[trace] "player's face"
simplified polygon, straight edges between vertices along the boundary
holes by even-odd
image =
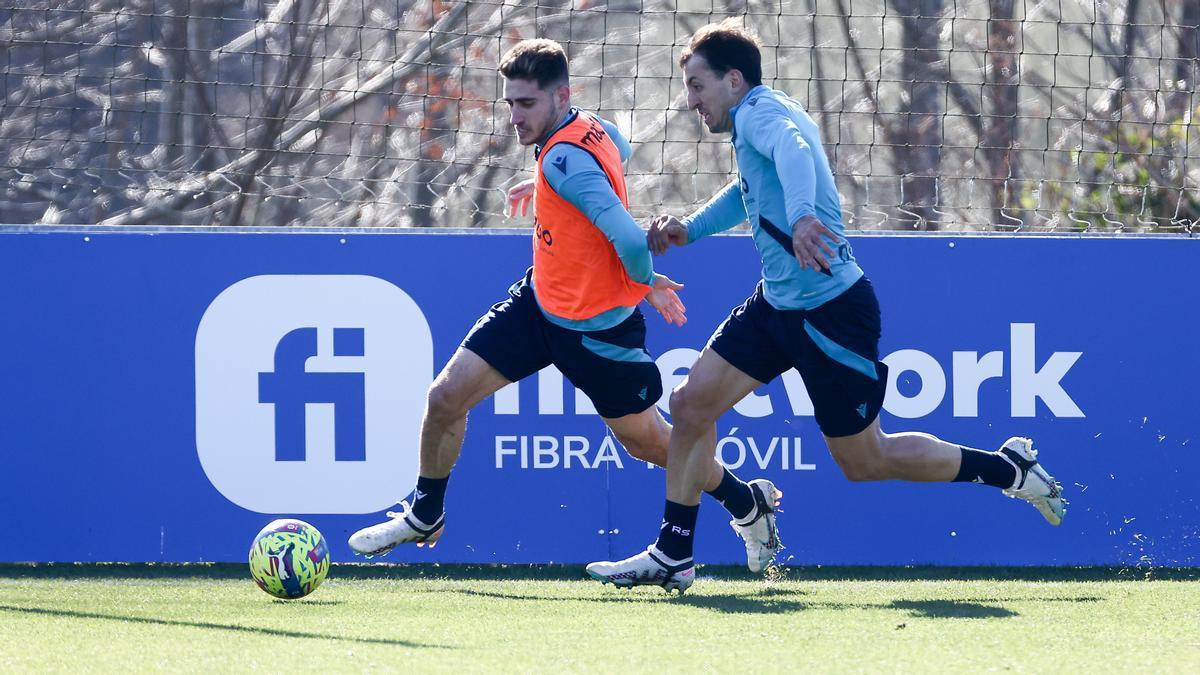
[[[713,133],[724,133],[732,130],[732,119],[729,111],[739,100],[735,87],[735,71],[727,71],[724,76],[718,76],[710,67],[700,54],[692,54],[683,68],[687,93],[687,103],[689,108],[697,111],[706,127]]]
[[[510,106],[510,122],[513,126],[520,144],[526,146],[541,143],[549,136],[569,101],[569,88],[565,86],[549,86],[544,90],[539,88],[536,80],[512,79],[504,79],[504,102]]]

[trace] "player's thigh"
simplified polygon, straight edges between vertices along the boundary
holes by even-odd
[[[734,309],[716,330],[687,376],[672,396],[672,416],[677,417],[681,413],[703,419],[715,419],[756,388],[772,380],[791,366],[787,354],[779,349],[770,333],[771,316],[774,311],[766,301],[760,285],[742,305]]]
[[[859,467],[869,466],[881,460],[883,440],[878,415],[865,428],[854,434],[842,436],[824,436],[828,448],[838,465],[844,467],[850,466]]]
[[[463,412],[472,408],[481,401],[512,381],[485,360],[466,347],[460,346],[455,352],[431,385],[429,395],[431,407],[436,407],[446,411]]]
[[[527,278],[511,287],[508,298],[495,304],[473,326],[452,358],[435,381],[431,392],[442,391],[460,401],[473,401],[472,405],[509,382],[519,381],[550,364],[550,356],[545,337],[545,323],[529,286]]]
[[[689,422],[712,423],[746,396],[764,383],[736,366],[710,346],[704,349],[686,377],[671,395],[671,414],[678,424],[684,416]]]
[[[864,277],[840,296],[814,310],[798,312],[781,312],[780,331],[787,334],[780,340],[786,344],[796,369],[801,375],[814,406],[816,421],[826,438],[856,438],[842,445],[869,447],[876,442],[874,434],[866,433],[875,422],[883,405],[887,381],[887,366],[878,360],[878,345],[880,334],[880,316],[878,306],[869,283]]]

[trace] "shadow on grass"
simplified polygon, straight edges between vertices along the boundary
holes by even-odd
[[[1179,580],[1200,580],[1200,568],[1052,567],[826,566],[781,568],[775,580],[790,582],[832,581],[1003,580],[1057,582]],[[329,578],[339,580],[364,579],[389,580],[461,580],[498,581],[521,580],[574,581],[586,579],[582,565],[524,565],[518,564],[472,565],[425,563],[337,563],[332,566]],[[244,563],[0,563],[0,578],[133,579],[250,579]],[[699,572],[703,577],[735,581],[762,579],[741,566],[700,566]]]
[[[427,563],[336,563],[331,566],[329,580],[351,580],[521,580],[574,581],[586,578],[582,565],[470,565]],[[0,563],[0,578],[23,579],[97,579],[111,580],[136,579],[252,580],[245,563],[140,563],[102,562],[98,563]]]
[[[678,605],[697,607],[732,614],[768,614],[797,612],[805,609],[805,603],[798,599],[790,599],[786,596],[804,597],[802,592],[776,593],[724,594],[702,595],[688,594],[680,595],[673,593],[668,596],[661,592],[627,589],[615,590],[604,595],[587,597],[532,594],[504,593],[469,589],[456,589],[452,592],[464,595],[510,601],[530,601],[543,602],[548,601],[617,604],[667,602]]]
[[[962,567],[922,565],[918,566],[824,566],[779,568],[777,580],[798,582],[813,581],[1020,581],[1043,582],[1137,581],[1171,580],[1190,581],[1200,580],[1200,567],[1170,567],[1142,568],[1111,566],[976,566]],[[715,576],[727,569],[722,567],[704,567],[705,575]],[[744,568],[734,568],[731,578],[739,573],[750,575]]]
[[[377,638],[348,637],[307,632],[205,622],[188,621],[147,617],[125,616],[67,610],[0,605],[0,612],[8,612],[76,619],[93,619],[119,622],[207,629],[211,630],[262,635],[273,637],[284,637],[384,645],[414,648],[445,649],[443,645],[428,645],[401,640]]]
[[[887,608],[910,611],[913,617],[926,618],[1002,618],[1018,616],[1018,612],[1002,607],[961,600],[922,600],[918,601],[904,600],[897,600],[886,606]]]
[[[1040,602],[1100,602],[1102,598],[1091,596],[1048,598],[989,598],[978,600],[951,599],[915,600],[895,600],[889,603],[851,603],[812,601],[807,599],[805,591],[769,587],[749,593],[672,594],[668,596],[649,590],[614,589],[605,595],[585,597],[530,593],[509,593],[467,589],[456,589],[445,591],[473,597],[522,602],[569,602],[615,604],[668,602],[672,604],[700,608],[728,614],[772,614],[791,613],[815,609],[840,611],[859,610],[900,610],[915,618],[1003,618],[1019,616],[1019,613],[995,603]]]

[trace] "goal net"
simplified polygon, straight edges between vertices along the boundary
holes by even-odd
[[[1200,128],[1196,123],[1200,3],[1084,0],[801,0],[783,1],[539,0],[535,2],[374,0],[0,0],[0,223],[304,226],[512,227],[528,222],[504,217],[504,190],[532,175],[532,151],[516,143],[499,97],[498,58],[521,38],[547,37],[565,44],[571,63],[574,102],[614,121],[634,143],[627,171],[634,216],[688,213],[729,182],[735,167],[728,138],[709,135],[686,106],[676,60],[692,31],[707,23],[735,15],[764,43],[764,82],[799,99],[819,125],[843,198],[844,220],[851,229],[1154,232],[1195,232],[1200,214]]]

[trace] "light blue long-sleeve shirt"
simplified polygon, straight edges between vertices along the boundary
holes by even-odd
[[[844,234],[839,196],[829,163],[820,141],[818,127],[800,104],[783,93],[760,84],[749,91],[731,111],[734,124],[732,139],[739,172],[738,178],[685,220],[690,242],[727,229],[749,219],[762,262],[764,294],[770,304],[779,309],[811,309],[835,298],[864,275]],[[793,226],[798,218],[814,214],[838,238],[830,244],[835,252],[829,272],[801,269],[790,247]]]
[[[561,143],[551,147],[541,164],[543,175],[555,193],[573,205],[601,230],[612,245],[630,277],[640,283],[651,284],[654,276],[653,266],[644,231],[637,224],[621,202],[607,176],[595,158],[585,150],[577,146]],[[615,307],[596,316],[582,320],[573,320],[556,316],[541,308],[550,321],[566,328],[585,331],[602,330],[617,325],[633,313],[634,307]],[[610,121],[601,118],[600,122],[620,152],[621,162],[626,161],[632,152],[630,143]],[[574,119],[579,110],[573,109],[555,131]],[[534,150],[540,156],[540,147]]]

